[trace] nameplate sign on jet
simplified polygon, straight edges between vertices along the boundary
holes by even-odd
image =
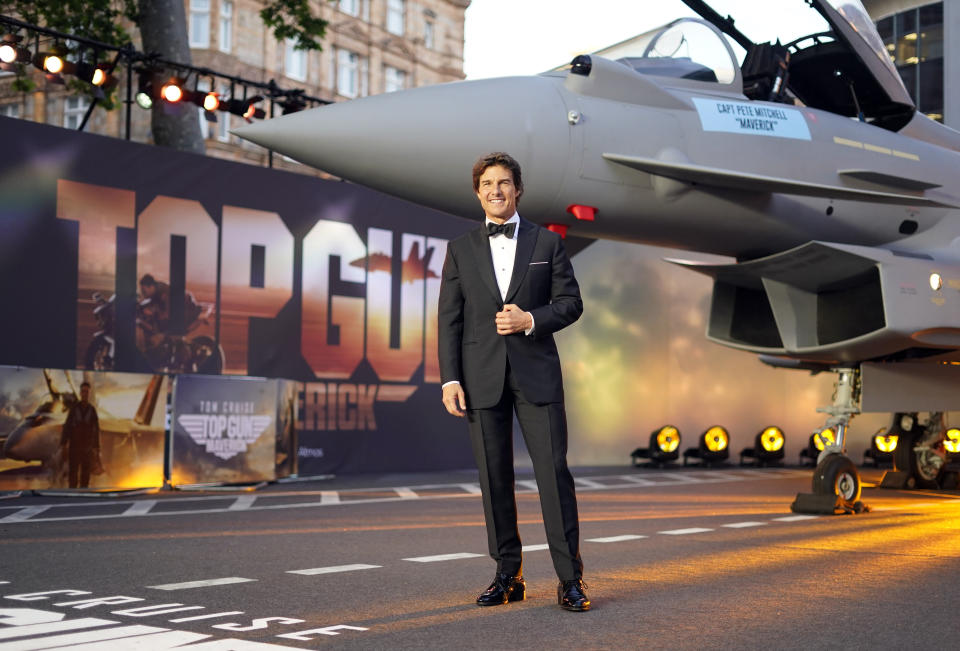
[[[702,98],[692,98],[701,121],[702,128],[706,131],[716,131],[732,133],[761,135],[806,140],[811,140],[809,129],[803,116],[799,110],[778,106],[764,106],[751,103]]]

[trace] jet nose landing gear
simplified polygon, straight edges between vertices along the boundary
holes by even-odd
[[[826,425],[835,432],[833,443],[826,446],[819,456],[812,483],[812,493],[799,493],[791,506],[791,510],[798,513],[834,514],[843,513],[860,513],[870,510],[860,499],[862,487],[859,474],[854,463],[845,454],[845,437],[851,418],[859,412],[860,376],[859,368],[843,368],[832,370],[837,374],[833,405],[817,410],[829,414]]]

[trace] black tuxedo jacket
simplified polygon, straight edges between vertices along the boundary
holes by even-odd
[[[543,404],[563,401],[561,370],[553,333],[576,321],[582,313],[582,302],[574,272],[559,235],[521,218],[514,266],[506,299],[502,300],[497,283],[485,224],[449,243],[444,265],[438,304],[439,334],[439,359],[442,383],[459,380],[465,391],[468,409],[491,408],[501,400],[507,360],[519,383],[523,396],[532,403]],[[496,334],[495,316],[505,303],[513,303],[534,316],[535,330],[529,337],[522,332],[505,336]]]

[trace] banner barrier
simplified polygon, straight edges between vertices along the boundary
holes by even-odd
[[[56,488],[127,489],[163,486],[164,481],[165,408],[168,378],[162,375],[0,367],[0,490],[36,490]],[[80,427],[66,425],[70,412],[80,403],[81,385],[84,381],[90,385],[89,402],[97,416],[99,435],[89,435]]]

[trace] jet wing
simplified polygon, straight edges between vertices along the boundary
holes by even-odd
[[[767,192],[819,197],[842,200],[852,200],[892,204],[955,207],[952,203],[948,204],[916,194],[910,194],[897,191],[883,191],[810,183],[789,179],[729,170],[684,162],[673,162],[656,159],[612,153],[603,153],[602,158],[641,171],[681,181],[719,188],[755,192]],[[839,175],[874,182],[889,180],[885,175],[858,170],[837,171]],[[900,180],[901,187],[905,184]]]

